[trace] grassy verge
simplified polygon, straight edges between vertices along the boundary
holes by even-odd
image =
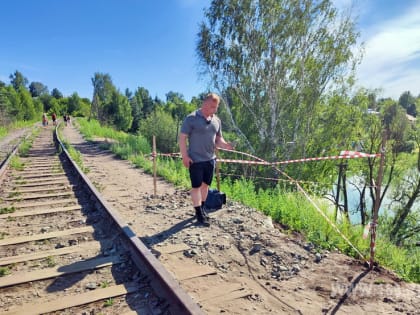
[[[82,154],[69,144],[67,140],[66,141],[62,135],[63,124],[62,123],[59,127],[58,132],[59,137],[70,156],[76,163],[81,170],[86,174],[88,174],[90,170],[89,169],[89,168],[84,166],[83,160],[82,158]]]
[[[308,242],[312,243],[321,249],[335,249],[354,257],[358,257],[355,251],[316,210],[312,204],[300,193],[283,189],[279,186],[275,189],[257,191],[254,185],[251,181],[243,179],[235,180],[221,179],[221,189],[232,199],[259,210],[270,216],[276,221],[288,227],[289,231],[297,231],[303,234]],[[131,161],[139,167],[150,173],[154,170],[150,157],[150,147],[142,136],[124,135],[120,132],[113,131],[108,128],[103,128],[96,122],[88,122],[84,120],[79,120],[81,132],[87,137],[107,137],[117,141],[108,147],[120,157]],[[394,245],[381,236],[381,228],[379,225],[376,249],[376,260],[380,265],[385,266],[393,270],[404,280],[420,283],[420,248],[401,248]],[[179,160],[175,160],[168,158],[159,158],[157,171],[158,175],[180,187],[189,188],[190,184],[188,172]],[[365,257],[369,258],[369,239],[362,239],[362,228],[358,226],[353,226],[346,224],[339,224],[338,228]],[[319,206],[328,216],[328,212],[325,206]]]
[[[4,138],[6,136],[11,132],[16,129],[19,129],[28,127],[32,127],[37,120],[33,120],[35,121],[23,121],[15,122],[7,126],[0,126],[0,139]]]
[[[0,139],[4,138],[8,133],[8,131],[9,133],[8,128],[0,126]]]

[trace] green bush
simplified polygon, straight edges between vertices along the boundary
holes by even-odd
[[[157,137],[156,138],[156,144],[157,150],[163,153],[172,153],[178,151],[177,144],[177,125],[175,121],[170,114],[162,111],[157,110],[144,120],[140,122],[139,132],[147,139],[152,143],[153,136]]]

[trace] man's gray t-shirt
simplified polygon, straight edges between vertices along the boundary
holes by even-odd
[[[188,135],[188,156],[195,162],[203,162],[215,159],[215,143],[216,135],[221,136],[221,120],[215,115],[213,115],[211,120],[207,121],[205,117],[202,114],[200,108],[186,117],[181,128],[181,133]]]

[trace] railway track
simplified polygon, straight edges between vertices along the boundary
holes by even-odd
[[[0,140],[0,169],[2,169],[3,164],[5,164],[9,156],[11,156],[15,151],[17,149],[18,143],[22,142],[24,138],[26,138],[30,131],[29,129],[24,129],[20,130],[16,133],[12,133],[9,135]],[[0,175],[1,177],[1,172]]]
[[[100,149],[101,139],[93,143],[86,142],[72,127],[65,127],[62,136],[81,154],[84,166],[89,170],[89,181],[63,153],[57,154],[50,129],[43,129],[26,158],[22,156],[9,167],[0,169],[0,256],[0,314],[203,314],[308,314],[335,313],[339,308],[348,313],[393,313],[397,304],[389,303],[390,296],[396,301],[395,295],[386,295],[386,299],[376,297],[375,293],[385,288],[377,287],[376,277],[381,277],[404,293],[404,299],[398,300],[398,308],[415,315],[419,289],[404,288],[383,273],[379,275],[370,274],[361,279],[365,269],[355,261],[338,253],[330,252],[317,261],[316,251],[292,235],[283,233],[267,217],[255,210],[229,200],[225,208],[210,213],[211,227],[206,229],[194,223],[188,191],[178,190],[164,182],[157,182],[160,194],[153,195],[153,178],[131,165]],[[353,282],[349,282],[353,275],[360,285],[375,287],[372,298],[359,300],[357,295],[339,299],[341,289],[353,288]],[[90,181],[101,191],[102,198]]]
[[[118,215],[112,211],[72,160],[68,158],[66,151],[49,129],[43,129],[35,139],[27,156],[21,156],[14,160],[13,165],[3,166],[0,175],[0,314],[188,314],[202,314],[200,307],[191,299]]]
[[[189,191],[178,190],[164,181],[158,181],[157,189],[159,193],[155,195],[153,177],[125,162],[115,158],[113,154],[100,149],[103,139],[87,142],[80,138],[80,134],[72,128],[64,128],[63,137],[81,153],[84,165],[89,171],[89,178],[97,184],[103,195],[122,215],[136,234],[155,252],[165,268],[171,272],[181,285],[200,305],[207,314],[274,314],[300,314],[299,310],[292,306],[287,299],[283,299],[278,293],[284,291],[274,284],[274,290],[269,288],[271,275],[262,264],[273,264],[273,268],[277,270],[278,260],[290,261],[289,257],[281,257],[273,251],[262,250],[262,243],[280,239],[281,233],[270,224],[266,217],[251,209],[245,208],[241,205],[228,202],[224,210],[211,213],[212,224],[210,229],[195,224],[195,219],[190,216],[191,210]],[[276,246],[280,256],[288,256],[288,252],[281,254],[284,249]],[[301,299],[298,293],[296,298]]]

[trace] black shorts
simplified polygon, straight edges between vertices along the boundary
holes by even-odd
[[[210,186],[213,178],[213,175],[215,167],[215,160],[211,160],[209,161],[192,163],[189,168],[190,177],[191,181],[192,188],[199,188],[203,182]]]

